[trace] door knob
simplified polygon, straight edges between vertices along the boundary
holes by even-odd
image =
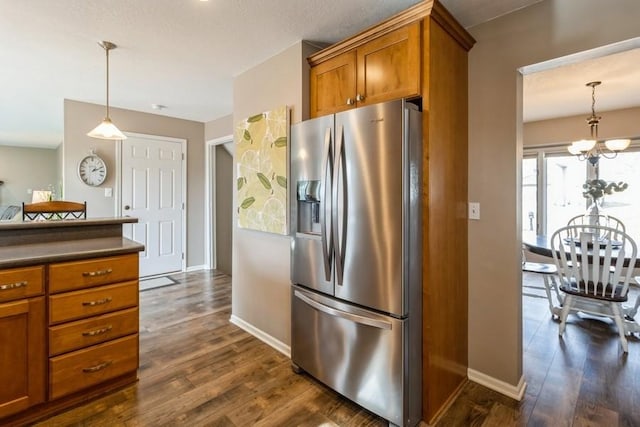
[[[129,210],[130,208],[130,206],[129,205],[125,205],[124,208],[124,210]]]

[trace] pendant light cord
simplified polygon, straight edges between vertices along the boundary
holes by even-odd
[[[110,120],[109,109],[109,50],[110,50],[109,46],[105,46],[106,56],[106,117],[109,121]]]

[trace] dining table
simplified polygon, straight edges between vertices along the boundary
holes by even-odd
[[[548,263],[553,265],[553,251],[551,245],[551,236],[537,234],[530,231],[522,231],[522,243],[525,250],[537,255],[548,258]],[[637,295],[634,306],[623,306],[623,311],[625,314],[624,324],[626,333],[640,333],[640,325],[636,318],[640,319],[640,315],[636,315],[640,306],[640,295]],[[635,268],[640,268],[640,258],[637,258],[633,266]],[[617,254],[615,250],[612,254],[612,262],[616,262],[617,258]],[[557,313],[561,310],[561,306],[554,306],[552,311]],[[626,256],[624,266],[628,267],[630,263],[630,259]],[[631,283],[631,286],[638,286]]]

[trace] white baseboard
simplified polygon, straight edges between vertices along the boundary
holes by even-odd
[[[526,387],[526,383],[522,375],[517,386],[512,385],[472,369],[468,369],[467,373],[469,380],[477,383],[495,391],[505,395],[518,401],[521,401],[524,395]]]
[[[290,358],[291,356],[291,351],[290,346],[287,345],[261,330],[239,318],[232,314],[229,321],[262,341],[280,352],[286,356]]]
[[[186,272],[193,272],[198,271],[205,270],[208,268],[204,265],[197,265],[193,266],[187,267]]]

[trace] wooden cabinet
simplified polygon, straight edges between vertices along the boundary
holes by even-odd
[[[422,375],[423,419],[433,425],[467,380],[468,356],[468,284],[467,257],[468,226],[466,214],[468,179],[466,165],[468,161],[468,64],[467,53],[476,41],[437,0],[428,0],[420,2],[380,23],[316,53],[308,58],[310,67],[310,116],[314,117],[399,98],[415,98],[422,111],[422,190],[422,307]]]
[[[49,293],[48,298],[49,310],[49,399],[56,399],[102,383],[130,372],[136,372],[138,364],[138,254],[53,264],[49,266]]]
[[[421,70],[421,51],[420,22],[416,22],[374,38],[356,48],[332,55],[329,59],[321,58],[314,63],[311,58],[312,66],[310,73],[310,117],[315,117],[338,112],[357,107],[394,99],[419,96],[421,88],[420,82]]]
[[[0,418],[20,412],[45,400],[45,363],[46,359],[45,348],[45,304],[44,296],[0,303]],[[20,282],[25,281],[20,278]]]

